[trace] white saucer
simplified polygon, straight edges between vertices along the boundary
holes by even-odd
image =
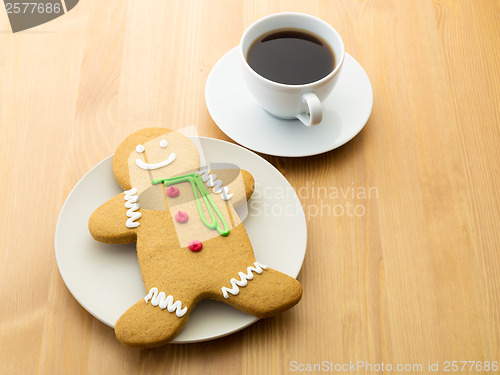
[[[122,191],[115,181],[112,169],[112,157],[110,156],[94,167],[78,182],[69,195],[60,213],[55,234],[55,251],[57,263],[63,280],[77,301],[90,313],[111,328],[124,311],[146,295],[137,259],[135,244],[125,245],[100,244],[89,235],[88,220],[92,212],[102,204]],[[214,139],[199,137],[198,139],[207,163],[229,161],[252,173],[256,182],[255,192],[249,203],[249,209],[244,225],[251,240],[258,261],[293,277],[298,275],[305,255],[307,238],[306,222],[301,203],[285,178],[271,164],[251,151],[230,143]],[[240,330],[255,322],[256,318],[217,301],[206,300],[197,305],[191,314],[189,321],[181,332],[172,342],[179,343],[198,342],[221,337]]]
[[[206,82],[205,97],[208,110],[215,123],[225,134],[238,143],[255,151],[271,155],[293,157],[314,155],[329,151],[343,145],[359,133],[367,122],[372,110],[373,102],[373,94],[370,81],[365,71],[353,57],[346,53],[343,67],[338,81],[333,91],[323,103],[324,112],[322,123],[311,128],[302,125],[299,120],[281,120],[270,115],[258,105],[248,90],[243,80],[237,46],[221,58],[212,69]]]

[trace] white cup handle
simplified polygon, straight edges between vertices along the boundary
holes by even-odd
[[[320,101],[318,97],[312,92],[307,92],[302,95],[302,101],[307,104],[309,113],[299,113],[296,117],[305,125],[309,127],[319,124],[322,120],[323,111],[322,110],[322,106]]]

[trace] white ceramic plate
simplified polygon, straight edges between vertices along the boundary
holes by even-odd
[[[60,273],[69,290],[82,306],[96,318],[112,328],[123,312],[146,295],[139,268],[134,244],[126,245],[103,244],[93,240],[88,231],[88,220],[92,212],[103,203],[122,191],[115,181],[112,170],[112,155],[97,165],[80,180],[70,193],[60,213],[55,234],[55,254]],[[269,163],[257,155],[237,145],[211,138],[197,137],[207,163],[230,162],[252,173],[257,183],[244,224],[252,243],[258,261],[294,277],[298,275],[305,255],[307,236],[306,221],[300,201],[285,178]],[[207,300],[198,304],[191,314],[189,322],[173,342],[180,343],[197,342],[217,338],[240,330],[255,322],[257,318],[238,311],[231,307],[217,301]],[[279,194],[284,191],[288,194]]]
[[[212,69],[207,80],[205,90],[206,105],[213,120],[225,134],[238,143],[255,151],[271,155],[293,157],[315,155],[332,150],[346,143],[359,133],[367,122],[372,110],[373,102],[373,94],[370,80],[361,66],[353,57],[346,53],[343,67],[338,81],[333,91],[323,103],[324,113],[322,123],[309,129],[297,120],[283,120],[272,116],[259,106],[246,87],[242,76],[237,46],[223,56]]]

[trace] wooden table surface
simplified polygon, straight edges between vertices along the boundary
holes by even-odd
[[[277,374],[297,372],[308,364],[366,362],[371,365],[422,364],[423,368],[398,373],[444,373],[446,361],[477,361],[470,372],[470,364],[454,373],[499,373],[485,363],[500,360],[500,7],[499,1],[424,0],[420,1],[288,0],[161,1],[83,0],[68,14],[36,28],[13,34],[2,6],[0,12],[0,175],[2,198],[0,212],[0,374],[210,374]],[[308,250],[299,278],[305,289],[300,305],[279,316],[262,320],[235,334],[206,343],[166,346],[148,351],[121,347],[111,330],[84,310],[66,288],[55,262],[54,233],[59,212],[72,187],[94,165],[113,152],[121,139],[135,130],[150,126],[183,127],[195,124],[200,135],[229,140],[213,122],[205,106],[204,88],[208,73],[222,55],[237,44],[244,29],[261,16],[280,11],[300,11],[321,17],[335,27],[343,37],[347,51],[361,63],[371,80],[374,94],[373,112],[363,131],[345,146],[325,154],[302,158],[264,157],[277,167],[300,194],[308,220]],[[337,371],[333,366],[331,373],[383,373],[378,368]],[[321,204],[342,207],[334,213],[314,214]],[[325,196],[318,187],[336,188],[338,197]],[[364,195],[340,194],[351,190],[372,192]],[[439,371],[427,368],[438,361]]]

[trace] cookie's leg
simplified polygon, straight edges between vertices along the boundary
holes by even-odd
[[[137,347],[155,347],[166,343],[174,338],[181,330],[187,322],[190,313],[195,305],[195,299],[191,296],[183,296],[179,293],[172,293],[173,295],[161,291],[156,288],[152,288],[148,295],[130,308],[120,317],[115,325],[115,333],[119,341],[126,346]]]
[[[298,303],[302,295],[302,287],[300,283],[292,277],[270,268],[262,269],[258,263],[250,266],[245,272],[241,272],[233,278],[225,283],[217,293],[217,299],[230,305],[242,311],[261,318],[268,317],[286,310]]]

